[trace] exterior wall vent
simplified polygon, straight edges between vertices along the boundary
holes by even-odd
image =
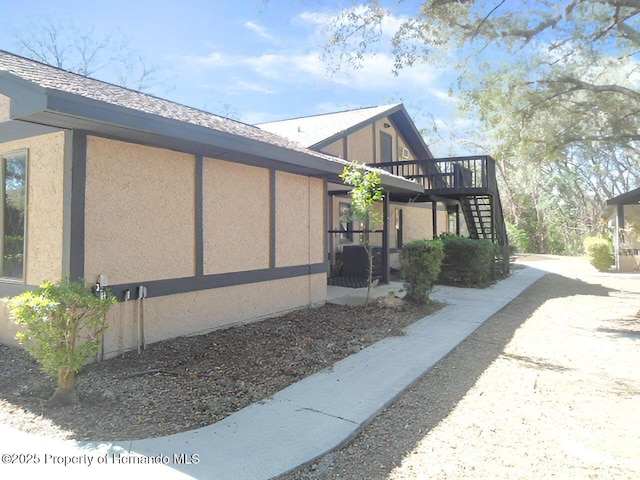
[[[402,152],[402,158],[408,159],[410,155],[409,149],[405,147],[403,147]]]

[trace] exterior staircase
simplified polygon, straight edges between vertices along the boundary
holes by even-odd
[[[459,205],[471,238],[486,239],[503,246],[509,245],[495,172],[495,160],[489,156],[470,156],[466,157],[436,158],[432,159],[401,161],[373,164],[369,166],[382,169],[399,176],[414,180],[425,187],[425,193],[417,197],[413,197],[410,201],[444,201],[448,204]]]

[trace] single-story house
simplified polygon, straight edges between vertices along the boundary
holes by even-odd
[[[614,249],[615,265],[617,270],[622,271],[631,272],[640,270],[640,187],[625,193],[607,200],[607,204],[611,209],[611,223],[616,233],[614,236]]]
[[[58,281],[65,274],[110,288],[119,300],[108,314],[109,327],[104,346],[106,358],[148,343],[182,335],[194,334],[324,301],[326,297],[329,250],[327,235],[337,204],[328,205],[329,185],[340,185],[339,175],[348,162],[332,154],[334,146],[318,152],[274,133],[186,106],[68,72],[0,50],[0,155],[3,189],[0,297],[10,296],[34,288],[46,280]],[[424,195],[425,185],[400,175],[383,172],[383,187],[390,194],[408,197]],[[5,307],[0,313],[0,343],[14,343],[16,329]]]

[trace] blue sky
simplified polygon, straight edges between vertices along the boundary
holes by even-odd
[[[26,1],[0,0],[0,49],[20,53],[16,34],[28,38],[35,27],[49,21],[62,25],[73,25],[77,32],[90,34],[95,40],[123,35],[130,49],[137,51],[149,63],[159,68],[149,92],[170,100],[236,118],[250,124],[349,109],[403,102],[419,128],[429,127],[431,115],[447,133],[447,127],[462,130],[465,123],[454,119],[453,101],[446,93],[455,76],[450,72],[425,65],[402,71],[397,77],[392,74],[393,58],[385,52],[366,57],[362,68],[330,75],[320,56],[327,41],[327,22],[343,8],[352,6],[352,2],[308,0],[127,0],[30,0]],[[117,83],[115,75],[106,64],[94,77]],[[445,143],[441,145],[431,145],[436,155],[459,154]],[[402,12],[396,0],[389,2],[400,19]]]

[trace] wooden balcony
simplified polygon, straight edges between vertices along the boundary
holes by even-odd
[[[414,160],[369,164],[368,166],[385,170],[395,175],[414,180],[425,188],[425,194],[449,196],[493,194],[497,192],[497,185],[495,171],[495,162],[491,156],[470,156],[468,157],[456,157]]]

